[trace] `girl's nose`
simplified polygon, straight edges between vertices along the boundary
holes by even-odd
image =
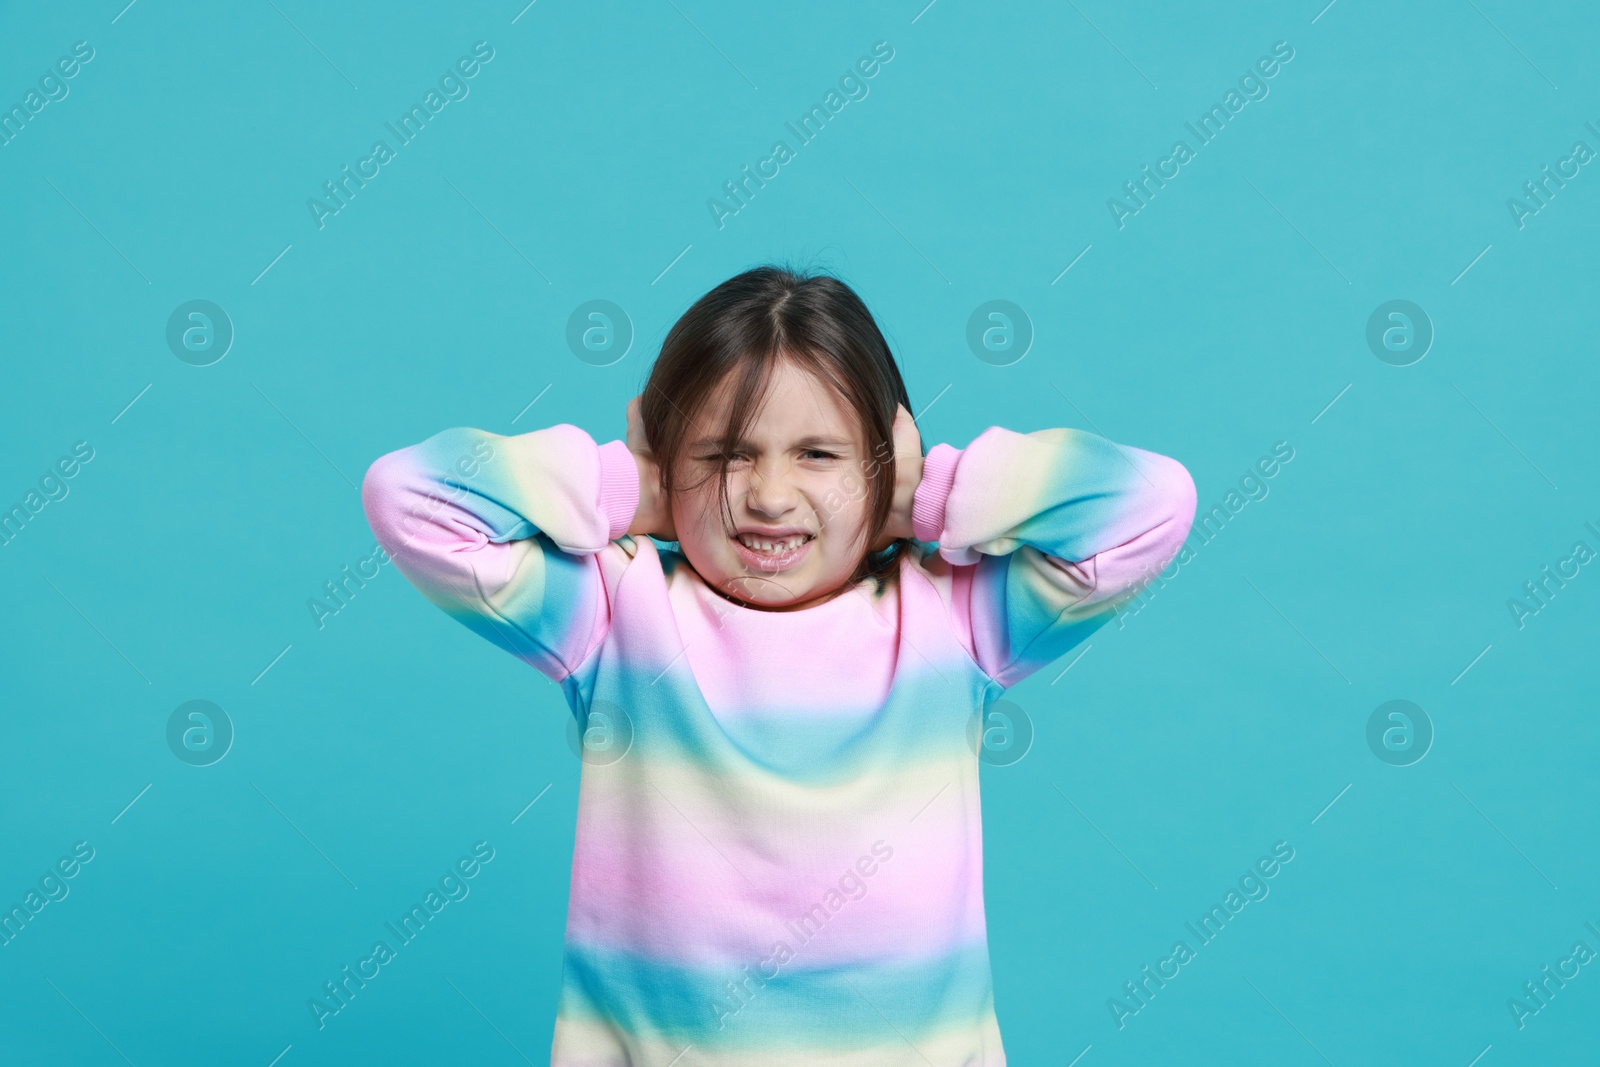
[[[760,465],[753,471],[746,490],[746,501],[751,510],[766,517],[776,518],[788,513],[796,504],[798,494],[786,470],[780,464]]]

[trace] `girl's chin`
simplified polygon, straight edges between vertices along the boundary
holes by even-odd
[[[821,592],[815,579],[807,574],[787,573],[774,574],[754,572],[734,567],[725,574],[717,585],[722,594],[742,604],[761,609],[780,610],[797,607],[816,599]]]
[[[845,583],[812,576],[788,575],[777,577],[747,574],[735,574],[724,580],[719,589],[726,596],[746,606],[758,609],[777,611],[799,610],[826,602],[845,592]]]
[[[789,575],[776,575],[735,571],[723,584],[723,590],[741,601],[764,607],[782,607],[798,602],[811,594],[811,583],[797,576]]]

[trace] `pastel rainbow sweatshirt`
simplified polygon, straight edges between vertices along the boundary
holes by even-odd
[[[552,1067],[818,1067],[998,1067],[1006,1062],[994,1010],[984,917],[977,722],[986,703],[1081,642],[1178,552],[1194,517],[1195,485],[1180,462],[1074,429],[986,430],[963,449],[934,445],[913,501],[916,550],[901,557],[897,582],[865,582],[814,607],[785,612],[746,608],[713,592],[672,545],[626,535],[639,500],[637,464],[621,440],[599,444],[580,427],[563,424],[515,436],[454,428],[376,460],[362,486],[368,520],[393,561],[426,596],[465,625],[560,683],[584,738],[562,978],[552,1049]]]

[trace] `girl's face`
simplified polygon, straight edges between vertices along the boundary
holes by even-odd
[[[769,609],[795,609],[819,602],[841,588],[867,552],[866,438],[854,415],[831,388],[788,360],[780,360],[772,374],[769,390],[748,431],[729,459],[727,485],[732,528],[720,504],[716,462],[719,445],[713,435],[728,424],[729,382],[716,389],[697,417],[682,456],[682,486],[670,503],[681,550],[698,573],[716,589],[746,604]]]

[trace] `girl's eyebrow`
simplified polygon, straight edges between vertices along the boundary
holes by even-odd
[[[808,435],[795,442],[792,447],[806,449],[822,446],[844,449],[850,447],[851,441],[841,437],[828,435]],[[720,441],[710,438],[702,438],[692,443],[690,447],[695,449],[716,447]],[[742,447],[749,447],[750,442],[742,441],[738,443]]]

